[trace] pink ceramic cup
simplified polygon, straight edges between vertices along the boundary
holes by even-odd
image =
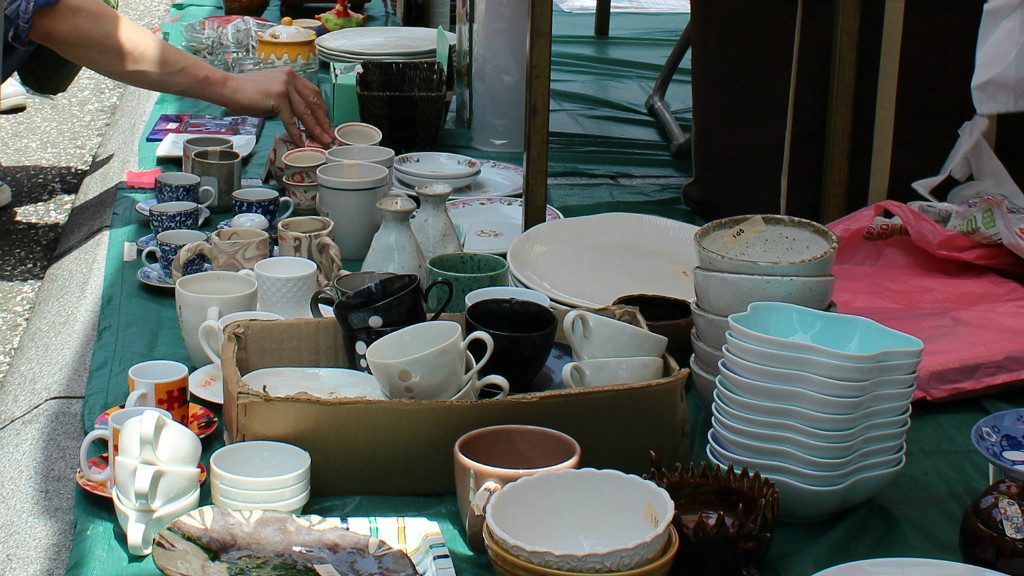
[[[573,468],[579,465],[581,451],[577,442],[567,435],[552,429],[522,425],[503,425],[483,428],[467,433],[458,439],[454,447],[454,469],[457,499],[467,542],[476,550],[484,550],[482,534],[485,507],[491,495],[505,485],[520,478],[546,471]]]

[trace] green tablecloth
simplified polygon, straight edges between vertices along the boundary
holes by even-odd
[[[961,511],[987,485],[986,461],[969,446],[968,433],[974,422],[987,413],[1024,403],[1024,395],[1016,394],[982,400],[915,406],[906,469],[872,501],[817,524],[779,526],[765,574],[784,576],[805,575],[841,562],[880,556],[915,556],[958,560],[957,535]],[[689,166],[671,159],[652,121],[642,111],[643,100],[686,19],[681,15],[613,15],[611,39],[594,39],[591,35],[592,17],[564,14],[555,9],[551,174],[558,176],[685,176]],[[99,322],[82,415],[84,430],[90,430],[96,414],[123,401],[127,393],[125,374],[132,364],[157,357],[189,362],[177,326],[172,292],[145,288],[135,278],[140,262],[122,262],[122,246],[149,232],[145,222],[133,210],[134,202],[148,195],[121,190],[114,209]],[[75,531],[67,572],[76,576],[158,574],[151,560],[129,556],[110,502],[79,490],[76,498]],[[452,496],[430,497],[376,497],[314,498],[306,507],[307,513],[347,516],[425,515],[441,523],[459,575],[464,576],[493,574],[484,555],[470,553],[456,530],[457,513]],[[653,184],[619,185],[610,180],[605,184],[555,185],[550,190],[550,202],[568,217],[611,211],[643,212],[698,223],[698,219],[680,204],[678,187]],[[203,103],[162,95],[152,114],[179,112],[219,114],[223,111]],[[175,3],[176,23],[164,27],[176,41],[176,24],[214,13],[208,0]],[[695,459],[703,453],[708,419],[691,390],[690,407]],[[466,140],[466,133],[451,129],[441,139],[449,149],[459,149]],[[204,461],[223,443],[219,430],[204,441]],[[154,165],[155,143],[141,143],[142,168]],[[264,152],[281,123],[269,122],[258,149]],[[256,176],[263,162],[259,150],[246,168],[246,177]],[[209,485],[203,488],[203,503],[209,503]],[[515,155],[495,155],[494,159],[516,160]],[[669,94],[685,105],[686,94]],[[379,6],[375,3],[370,12],[379,18]]]

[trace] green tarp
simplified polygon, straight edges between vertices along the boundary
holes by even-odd
[[[642,103],[686,20],[686,15],[612,15],[612,37],[598,40],[591,36],[593,16],[564,14],[555,9],[551,138],[551,176],[608,177],[605,181],[554,185],[548,199],[568,217],[611,211],[643,212],[696,223],[700,221],[680,203],[678,184],[617,184],[611,177],[678,177],[687,175],[687,164],[671,159],[654,122],[643,113]],[[780,524],[764,572],[769,575],[802,576],[842,562],[872,557],[915,556],[958,560],[957,537],[961,512],[987,484],[986,461],[969,446],[968,434],[974,422],[989,412],[1021,405],[1024,395],[1014,394],[992,399],[915,406],[909,438],[907,468],[875,498],[861,506],[821,522],[805,525]],[[122,262],[122,245],[148,233],[148,227],[132,206],[146,194],[121,190],[114,208],[100,316],[82,416],[85,431],[99,413],[122,402],[127,394],[126,371],[134,363],[159,358],[188,361],[177,325],[172,292],[145,288],[135,278],[140,262]],[[79,490],[76,499],[74,542],[66,572],[75,576],[158,575],[151,559],[129,556],[110,502]],[[456,529],[457,515],[453,497],[353,497],[313,499],[305,508],[308,513],[333,516],[425,515],[441,523],[459,576],[489,576],[493,573],[484,554],[470,554]],[[217,12],[208,0],[174,4],[175,23],[163,26],[173,42],[181,42],[176,25]],[[158,100],[152,116],[162,113],[223,113],[203,103],[163,95]],[[690,406],[695,458],[702,454],[709,421],[691,390]],[[247,164],[246,177],[257,176],[270,140],[282,127],[274,120],[267,125],[256,154]],[[465,150],[466,132],[449,130],[442,135],[443,149]],[[687,105],[684,69],[669,96],[676,104]],[[140,144],[142,169],[154,165],[155,142]],[[204,464],[212,451],[223,444],[218,431],[204,441]],[[476,155],[517,162],[518,155]],[[373,23],[380,23],[380,4],[372,4]],[[205,485],[202,503],[209,503],[209,485]],[[166,163],[164,169],[178,170],[177,164]],[[227,215],[214,215],[210,226]]]

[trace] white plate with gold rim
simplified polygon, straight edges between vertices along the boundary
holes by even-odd
[[[499,197],[474,197],[446,201],[446,208],[454,224],[462,230],[464,252],[501,255],[506,254],[513,241],[522,234],[523,200],[519,198]],[[546,221],[563,219],[563,215],[553,207],[546,206]]]
[[[530,229],[514,241],[507,255],[510,270],[518,283],[543,293],[556,302],[574,307],[600,307],[609,305],[618,297],[631,294],[661,295],[690,300],[694,298],[692,270],[698,264],[693,235],[699,227],[665,218],[631,213],[608,213],[598,215],[549,221]]]
[[[481,171],[478,177],[468,186],[455,189],[451,197],[453,199],[489,196],[514,196],[522,193],[524,169],[518,166],[501,162],[486,160],[481,160]],[[402,182],[400,172],[393,181],[394,188],[403,191],[411,196],[415,196],[414,187]]]

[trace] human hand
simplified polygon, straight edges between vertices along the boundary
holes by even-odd
[[[309,137],[324,147],[329,147],[335,138],[327,112],[326,105],[318,88],[287,66],[279,67],[232,75],[231,100],[226,107],[232,114],[262,116],[279,116],[293,142],[302,143],[304,139],[296,121],[301,122]]]

